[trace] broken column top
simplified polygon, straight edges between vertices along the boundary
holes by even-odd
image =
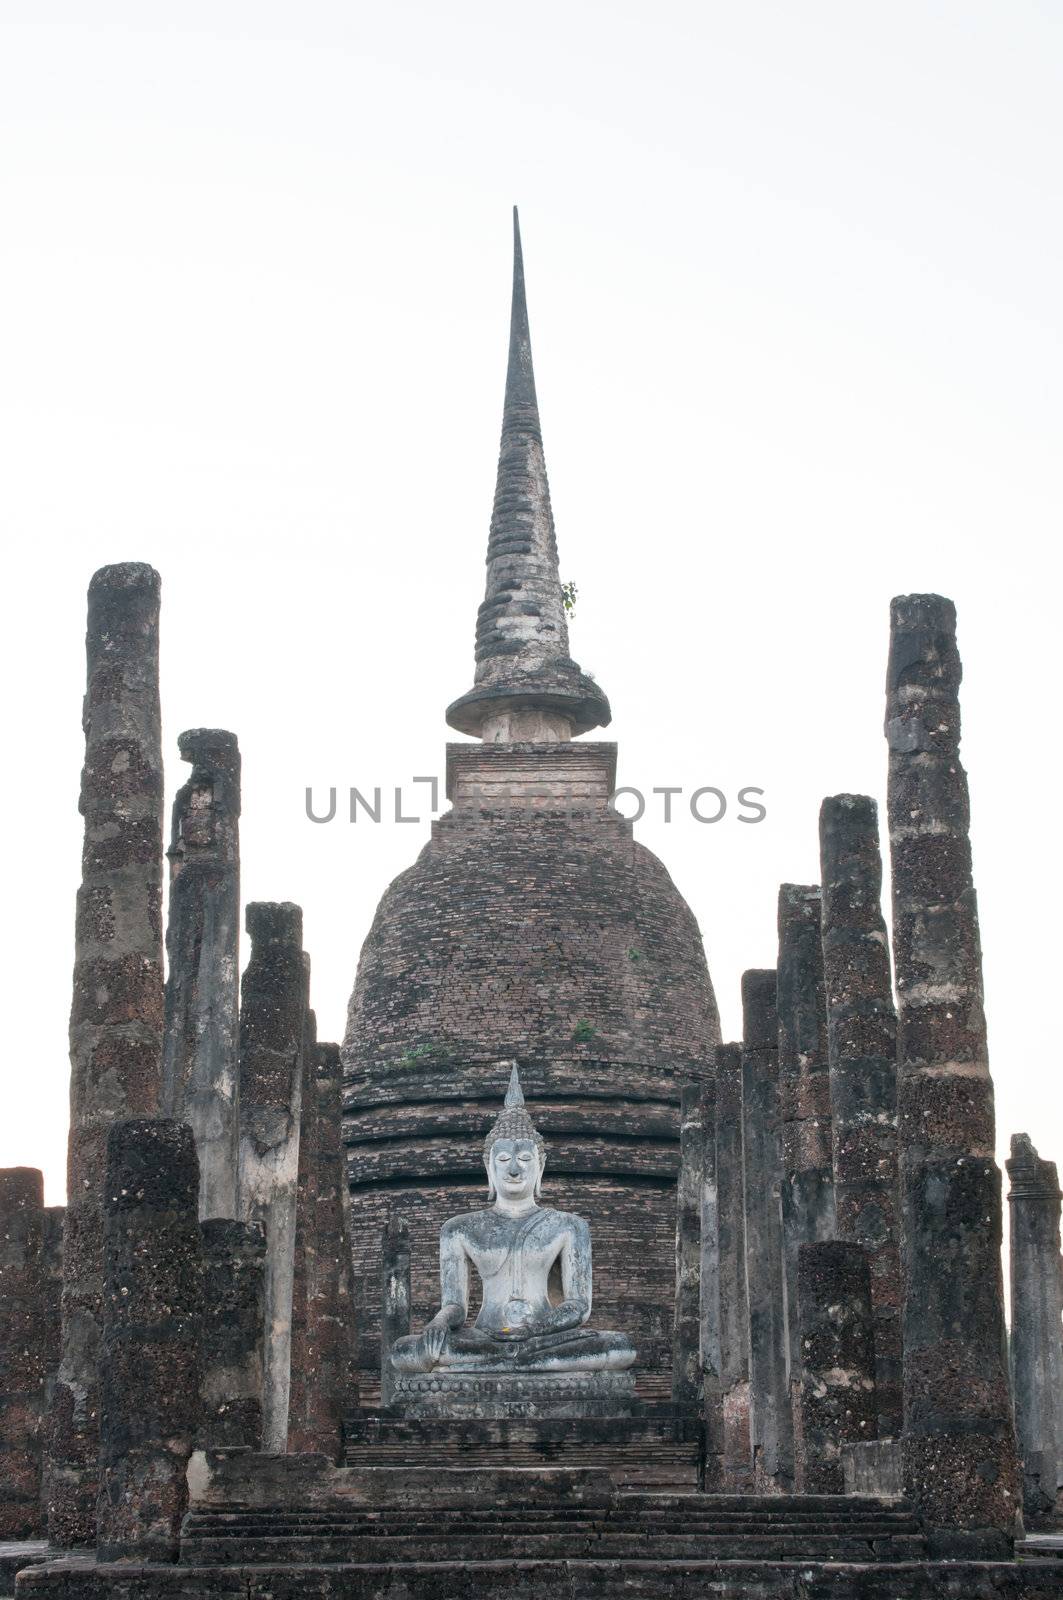
[[[92,575],[88,589],[90,600],[109,592],[115,593],[122,592],[129,594],[139,591],[157,599],[161,588],[160,574],[149,564],[138,562],[123,562],[103,566]]]
[[[1038,1196],[1050,1198],[1060,1198],[1060,1192],[1057,1167],[1055,1162],[1041,1158],[1028,1134],[1020,1133],[1012,1136],[1010,1143],[1010,1155],[1006,1162],[1010,1183],[1009,1199]]]
[[[143,648],[143,637],[157,633],[161,590],[160,574],[145,563],[120,563],[99,568],[93,575],[88,586],[88,638],[98,657],[122,659],[132,651],[139,655]]]
[[[869,826],[877,827],[878,817],[877,801],[869,795],[842,793],[825,797],[821,803],[820,814],[822,823],[836,829],[842,830],[848,827],[861,832]]]
[[[570,657],[567,626],[533,370],[519,223],[514,207],[514,256],[510,341],[499,462],[488,546],[486,591],[477,618],[474,687],[447,708],[447,722],[455,729],[494,742],[566,740],[612,720],[607,697]]]
[[[234,814],[239,815],[241,758],[236,734],[226,730],[210,728],[194,728],[180,733],[178,737],[179,755],[194,766],[193,780],[201,768],[213,775],[219,774],[233,781],[226,788],[225,799],[230,807],[235,800]]]
[[[246,905],[245,916],[246,930],[254,944],[272,943],[288,945],[301,949],[303,933],[302,908],[291,902],[251,902]]]
[[[741,983],[743,1018],[743,1045],[747,1048],[765,1047],[777,1048],[777,975],[775,969],[750,969],[743,973]]]
[[[20,1207],[43,1209],[43,1175],[40,1169],[20,1166],[0,1169],[0,1212],[8,1212]]]
[[[822,957],[820,939],[822,896],[819,885],[783,883],[779,888],[777,917],[780,958],[777,969],[777,1000],[780,1016],[780,1051],[791,1071],[826,1066],[825,1020],[822,993]]]
[[[824,798],[820,807],[819,828],[825,905],[831,923],[851,922],[854,916],[870,906],[877,907],[881,891],[882,875],[877,802],[868,795],[840,794]]]
[[[166,1118],[137,1118],[114,1122],[108,1134],[105,1209],[111,1213],[148,1208],[155,1210],[189,1210],[194,1214],[198,1203],[199,1171],[192,1128],[187,1124]]]
[[[952,601],[936,594],[898,596],[891,601],[891,628],[887,678],[886,736],[891,748],[904,750],[945,749],[958,743],[960,729],[958,699],[962,668],[956,640],[956,610]],[[934,711],[924,721],[922,713],[930,706]]]

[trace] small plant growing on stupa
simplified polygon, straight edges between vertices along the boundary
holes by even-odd
[[[433,1061],[437,1064],[445,1064],[449,1057],[446,1046],[434,1043],[424,1043],[413,1047],[400,1058],[399,1065],[409,1067],[428,1063]]]

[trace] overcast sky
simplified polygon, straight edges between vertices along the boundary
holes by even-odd
[[[697,824],[680,798],[670,825],[653,798],[637,833],[664,861],[698,915],[728,1037],[738,1031],[741,970],[774,964],[777,884],[817,880],[819,799],[841,789],[884,795],[883,691],[891,595],[935,589],[956,599],[965,669],[963,707],[1001,1147],[1018,1127],[1063,1161],[1063,1095],[1057,1017],[1061,840],[1057,710],[1063,13],[1053,0],[841,0],[474,3],[26,3],[5,0],[0,44],[2,521],[7,545],[5,628],[6,1084],[0,1162],[43,1165],[51,1202],[63,1199],[69,993],[81,826],[77,808],[86,584],[101,563],[145,559],[163,573],[163,710],[169,796],[184,777],[175,738],[188,725],[231,726],[244,748],[243,893],[302,903],[321,1038],[340,1037],[359,950],[382,890],[428,837],[420,774],[443,773],[446,703],[469,687],[498,440],[509,313],[510,204],[520,202],[537,379],[564,577],[580,588],[571,648],[611,696],[622,784],[718,786],[733,802],[718,825]],[[306,785],[405,788],[414,825],[306,821]],[[740,826],[733,799],[744,784],[765,789],[765,822]]]

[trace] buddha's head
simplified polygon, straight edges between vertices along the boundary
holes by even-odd
[[[502,1111],[485,1139],[485,1157],[490,1199],[499,1196],[511,1201],[539,1197],[546,1154],[545,1142],[536,1128],[526,1108],[516,1065],[514,1064]]]

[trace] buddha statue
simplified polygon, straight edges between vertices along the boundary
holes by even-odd
[[[545,1144],[526,1108],[515,1064],[502,1111],[484,1142],[490,1207],[454,1216],[443,1225],[440,1237],[441,1308],[420,1333],[397,1339],[391,1349],[392,1370],[397,1374],[432,1373],[548,1374],[618,1372],[633,1365],[637,1354],[626,1334],[588,1329],[592,1303],[591,1233],[584,1218],[538,1205],[545,1160]],[[470,1266],[479,1274],[483,1289],[482,1305],[474,1324],[467,1326]],[[563,1299],[553,1305],[547,1289],[554,1264],[559,1264]]]

